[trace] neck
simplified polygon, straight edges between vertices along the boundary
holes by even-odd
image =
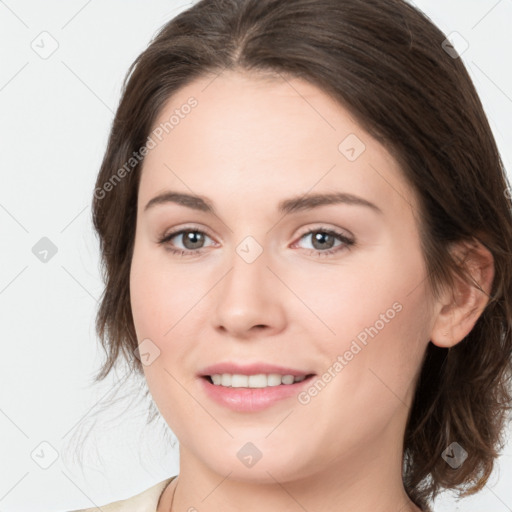
[[[179,510],[202,510],[209,512],[237,512],[241,510],[248,512],[259,512],[263,510],[286,512],[301,512],[305,510],[334,511],[344,510],[385,512],[398,509],[402,512],[422,512],[408,497],[402,484],[402,456],[400,447],[401,437],[392,442],[386,442],[386,435],[397,430],[390,425],[387,433],[382,431],[374,440],[365,439],[365,450],[360,444],[325,465],[320,472],[308,468],[291,475],[288,464],[284,470],[277,466],[258,464],[248,470],[241,465],[227,464],[217,472],[207,466],[185,447],[180,446],[180,475],[171,484],[167,498],[157,512],[171,512],[172,501],[172,512]],[[236,446],[226,448],[236,454]]]

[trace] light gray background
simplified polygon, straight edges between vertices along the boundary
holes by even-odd
[[[144,430],[145,407],[131,404],[123,418],[114,418],[122,409],[109,409],[95,424],[92,414],[112,392],[111,378],[101,386],[90,387],[90,377],[99,364],[101,355],[94,331],[94,315],[102,289],[97,242],[92,230],[90,204],[96,177],[119,96],[121,81],[131,63],[165,22],[192,4],[178,1],[88,0],[48,1],[0,0],[0,142],[1,146],[0,231],[0,303],[2,334],[2,356],[0,360],[0,511],[58,511],[98,505],[133,495],[178,472],[178,453],[156,427]],[[456,30],[471,44],[463,56],[482,99],[506,166],[510,173],[512,139],[511,0],[425,0],[415,2],[447,35]],[[512,449],[510,442],[489,483],[479,495],[456,504],[448,495],[437,501],[435,511],[470,511],[503,512],[512,510]],[[82,472],[66,444],[78,433],[78,423],[90,431]],[[31,249],[44,236],[56,245],[58,251],[46,264],[37,259]],[[49,58],[42,58],[31,46],[48,49],[57,42],[58,48]],[[54,454],[58,459],[45,470],[40,466],[51,463]],[[136,392],[123,387],[128,396]]]

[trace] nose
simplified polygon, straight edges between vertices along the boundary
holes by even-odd
[[[286,318],[284,305],[286,298],[286,289],[275,274],[275,270],[269,268],[269,258],[264,250],[254,261],[240,256],[237,252],[233,255],[231,267],[222,279],[216,291],[213,322],[216,330],[238,339],[249,339],[256,336],[277,334],[285,328]]]

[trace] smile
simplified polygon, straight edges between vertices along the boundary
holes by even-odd
[[[225,373],[223,374],[216,374],[206,377],[209,377],[214,385],[219,385],[225,387],[229,387],[238,388],[242,387],[249,388],[263,388],[284,385],[288,385],[303,381],[307,377],[305,376],[283,375],[275,373],[269,374],[257,374],[253,375],[231,374]]]
[[[208,398],[217,404],[237,412],[258,412],[280,403],[285,404],[287,399],[297,396],[310,382],[314,378],[314,374],[296,377],[292,375],[266,374],[247,375],[231,374],[215,374],[211,376],[203,376],[199,379],[202,390]]]

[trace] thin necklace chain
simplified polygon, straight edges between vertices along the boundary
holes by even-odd
[[[178,482],[178,476],[176,479],[175,485],[173,491],[173,492],[169,509],[169,512],[172,512],[172,509],[175,495],[176,489]]]

